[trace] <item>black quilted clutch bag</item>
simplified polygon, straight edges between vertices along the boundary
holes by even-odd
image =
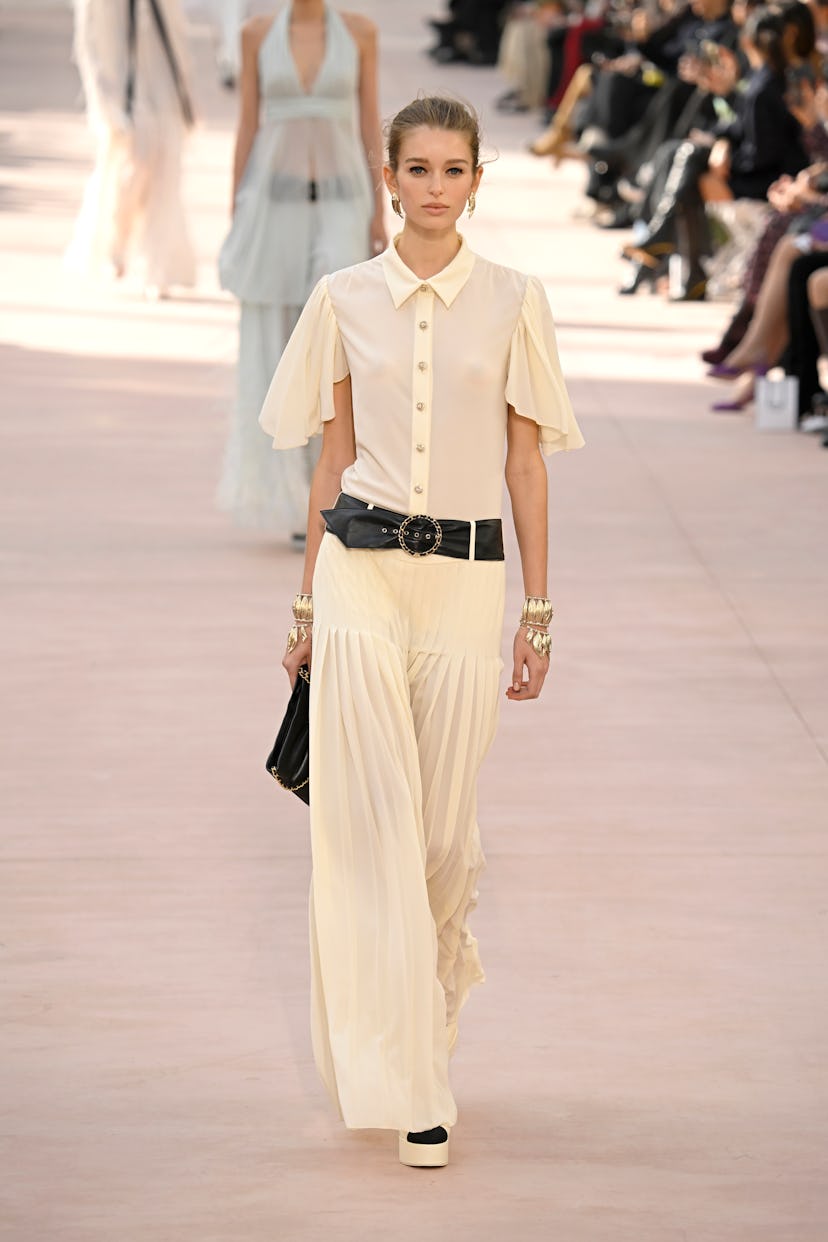
[[[309,713],[310,673],[307,665],[302,665],[299,669],[286,711],[274,744],[266,763],[267,769],[281,787],[294,794],[309,805]]]

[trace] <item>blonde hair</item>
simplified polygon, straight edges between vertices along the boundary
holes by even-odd
[[[426,96],[414,100],[399,111],[386,127],[387,163],[396,173],[402,141],[407,132],[422,127],[444,130],[464,134],[468,141],[472,157],[472,172],[478,168],[481,138],[479,118],[471,107],[461,101],[441,96]]]

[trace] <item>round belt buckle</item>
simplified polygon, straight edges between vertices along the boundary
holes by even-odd
[[[407,517],[400,525],[398,533],[399,544],[408,554],[416,557],[430,555],[437,551],[442,541],[443,531],[438,521],[428,515],[420,514]]]

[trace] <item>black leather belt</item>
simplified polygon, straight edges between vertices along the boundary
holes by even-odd
[[[336,535],[346,547],[368,549],[401,548],[412,556],[419,557],[435,554],[465,560],[500,561],[504,559],[501,519],[486,519],[479,521],[439,520],[427,515],[407,515],[371,506],[366,501],[341,493],[333,509],[321,511],[328,530]],[[470,557],[471,530],[474,526],[474,552]]]

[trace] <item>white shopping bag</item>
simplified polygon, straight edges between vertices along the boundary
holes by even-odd
[[[755,425],[758,430],[767,431],[787,431],[796,430],[798,423],[798,378],[786,375],[778,368],[764,377],[757,378],[755,396]]]

